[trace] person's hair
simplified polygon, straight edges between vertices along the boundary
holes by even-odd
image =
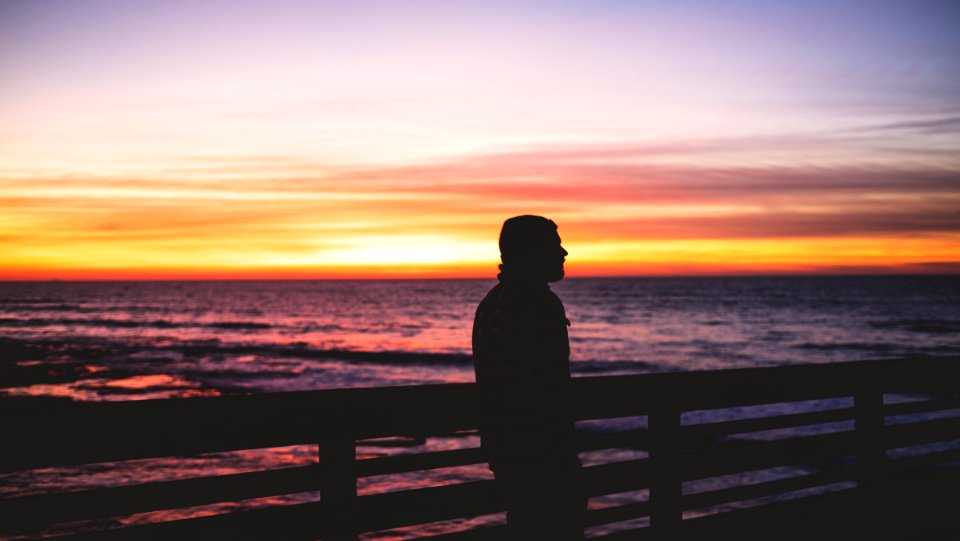
[[[502,261],[507,262],[528,253],[535,247],[557,230],[557,225],[553,221],[541,216],[527,215],[511,217],[505,221],[502,227],[499,239],[499,245]]]

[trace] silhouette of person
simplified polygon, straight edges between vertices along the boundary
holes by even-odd
[[[563,304],[547,284],[564,278],[563,263],[568,252],[563,249],[555,222],[542,217],[525,215],[511,218],[504,222],[499,241],[502,262],[499,282],[478,305],[473,328],[473,351],[481,414],[481,444],[507,507],[508,538],[518,540],[547,539],[555,540],[582,539],[586,499],[581,480],[581,465],[576,450],[570,386],[568,324]]]

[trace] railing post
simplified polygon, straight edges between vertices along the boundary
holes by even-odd
[[[333,534],[322,538],[338,541],[356,541],[358,538],[355,526],[355,507],[357,496],[356,469],[356,442],[352,436],[345,436],[339,439],[320,441],[318,445],[319,461],[321,468],[321,478],[320,482],[321,502],[330,509]]]
[[[678,468],[680,447],[679,443],[681,416],[679,409],[674,404],[662,404],[648,414],[648,428],[650,436],[649,452],[653,467],[650,482],[650,501],[651,507],[650,526],[659,530],[670,529],[679,525],[682,520],[682,509],[681,505],[682,487]]]
[[[856,449],[856,458],[858,471],[857,480],[859,488],[881,485],[885,483],[885,451],[882,440],[882,430],[884,425],[883,402],[883,392],[878,388],[867,385],[857,389],[854,393]]]

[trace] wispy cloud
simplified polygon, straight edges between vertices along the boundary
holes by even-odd
[[[951,116],[931,119],[905,121],[875,125],[851,129],[850,132],[908,132],[912,133],[937,135],[944,134],[951,134],[956,135],[960,134],[960,116]]]
[[[683,145],[585,145],[486,153],[413,165],[316,168],[307,163],[286,164],[284,156],[254,156],[233,165],[234,178],[223,178],[218,172],[232,170],[226,158],[192,157],[201,167],[179,178],[117,178],[67,177],[0,180],[0,206],[8,210],[0,227],[7,252],[39,265],[81,264],[93,253],[119,254],[152,266],[204,264],[240,268],[265,264],[281,267],[339,268],[357,258],[376,266],[376,253],[397,265],[475,265],[496,258],[494,240],[501,220],[512,214],[541,213],[557,219],[565,236],[602,268],[628,263],[641,270],[644,259],[625,255],[644,245],[713,246],[716,251],[672,252],[677,262],[697,260],[701,270],[725,260],[724,247],[734,243],[743,255],[754,242],[759,253],[770,254],[770,240],[783,245],[757,265],[808,261],[810,239],[865,243],[882,252],[892,239],[914,243],[889,259],[898,268],[912,260],[943,256],[944,244],[960,250],[960,166],[953,158],[942,164],[924,163],[839,165],[694,165],[689,158],[707,149],[722,151],[742,143],[713,141]],[[455,258],[438,262],[436,250],[413,257],[423,243],[434,243]],[[847,255],[823,249],[822,265]]]

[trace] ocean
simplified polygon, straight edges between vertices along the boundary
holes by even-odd
[[[5,366],[0,396],[64,396],[79,400],[121,400],[235,393],[473,381],[470,347],[472,318],[477,304],[494,280],[395,280],[387,281],[261,281],[0,283],[0,345],[19,366]],[[697,370],[953,354],[960,354],[960,276],[845,276],[839,277],[633,278],[568,279],[551,286],[564,302],[570,320],[571,360],[574,377],[672,370]]]
[[[110,401],[472,381],[471,328],[475,307],[495,280],[107,282],[0,283],[0,400],[58,397],[81,401]],[[574,377],[960,354],[960,276],[811,276],[807,277],[606,278],[567,279],[552,286],[564,303],[570,320],[571,366]],[[317,460],[310,445],[212,454],[186,459],[148,460],[73,468],[57,468],[0,475],[0,498],[303,464]],[[463,467],[361,481],[360,494],[489,478],[484,467]],[[285,497],[151,513],[116,519],[120,525],[318,499],[316,492]],[[475,433],[426,439],[421,448],[435,450],[477,446]],[[503,521],[495,515],[436,526],[430,533]],[[409,441],[394,448],[382,445],[357,448],[364,458],[409,451]],[[364,539],[405,539],[427,532],[419,529],[368,534]],[[635,495],[592,499],[591,506],[623,504]],[[798,472],[771,471],[750,474],[762,481]],[[582,459],[588,464],[620,459],[608,452]],[[43,532],[2,532],[0,539],[30,538]],[[71,525],[46,532],[83,530],[84,526]]]

